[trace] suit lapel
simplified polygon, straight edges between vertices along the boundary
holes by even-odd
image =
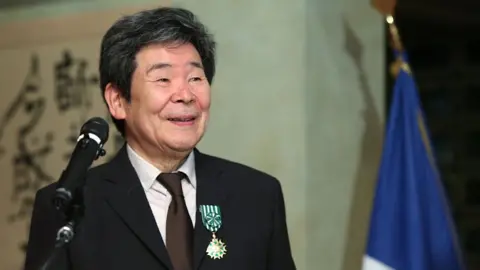
[[[206,249],[212,238],[212,233],[206,229],[202,222],[202,218],[199,209],[200,205],[219,205],[221,210],[223,210],[227,199],[227,191],[224,185],[225,181],[221,181],[222,171],[219,165],[214,158],[208,156],[201,153],[195,149],[195,164],[197,180],[197,207],[194,238],[194,269],[198,269],[206,254]],[[222,227],[219,231],[221,236]]]
[[[173,269],[166,249],[156,223],[144,191],[136,173],[128,158],[125,145],[108,165],[106,179],[108,183],[105,192],[109,204],[132,231],[161,262],[169,269]]]

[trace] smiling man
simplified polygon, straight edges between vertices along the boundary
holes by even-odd
[[[286,223],[284,200],[279,181],[271,176],[246,166],[202,153],[195,148],[205,132],[209,116],[211,86],[215,72],[215,43],[212,36],[190,11],[177,8],[161,8],[145,11],[121,18],[107,32],[102,40],[100,61],[101,92],[116,126],[127,142],[113,160],[89,170],[86,187],[82,191],[86,211],[78,226],[76,235],[65,253],[61,253],[50,269],[107,270],[160,270],[164,269],[181,270],[291,270],[296,269],[292,258]],[[33,210],[25,270],[38,270],[54,247],[55,234],[65,221],[57,214],[51,202],[55,187],[54,183],[38,191]]]

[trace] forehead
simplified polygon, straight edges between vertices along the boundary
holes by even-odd
[[[201,58],[198,52],[192,44],[187,43],[179,45],[173,44],[168,45],[162,44],[152,44],[147,46],[143,48],[138,52],[136,56],[136,60],[138,67],[146,68],[151,65],[161,63],[170,64],[171,66],[175,66],[186,65],[192,62],[200,62]]]

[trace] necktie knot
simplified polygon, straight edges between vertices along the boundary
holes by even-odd
[[[174,173],[160,173],[160,174],[157,178],[157,179],[167,190],[172,196],[183,196],[183,192],[182,188],[181,181],[183,178],[187,178],[185,174],[181,172],[176,172]]]

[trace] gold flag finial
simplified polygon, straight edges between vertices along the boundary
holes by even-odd
[[[395,12],[395,8],[398,0],[371,0],[371,4],[378,12],[384,16],[389,28],[390,38],[391,42],[390,43],[393,48],[397,51],[401,53],[403,51],[403,47],[398,29],[395,23],[395,19],[393,15]],[[403,59],[400,54],[390,66],[390,72],[392,76],[397,77],[401,69],[411,74],[409,65]]]
[[[389,31],[391,36],[393,48],[399,51],[402,51],[403,49],[402,43],[400,37],[398,29],[395,24],[395,20],[393,16],[392,15],[388,15],[387,17],[386,15],[386,22],[388,23],[389,27]]]
[[[392,15],[388,15],[387,14],[386,19],[387,24],[388,22],[390,35],[391,37],[392,47],[399,52],[403,52],[403,47],[398,29],[395,24],[395,20],[393,16]],[[400,54],[390,66],[390,72],[393,77],[397,77],[401,69],[409,73],[411,73],[410,67],[409,67],[408,63],[406,63]]]
[[[384,16],[388,25],[393,48],[399,51],[403,51],[403,48],[398,29],[395,23],[395,19],[393,15],[395,12],[396,0],[371,0],[371,4],[378,12]]]
[[[389,15],[390,14],[394,14],[395,9],[397,0],[371,0],[371,5],[380,13],[385,16]]]

